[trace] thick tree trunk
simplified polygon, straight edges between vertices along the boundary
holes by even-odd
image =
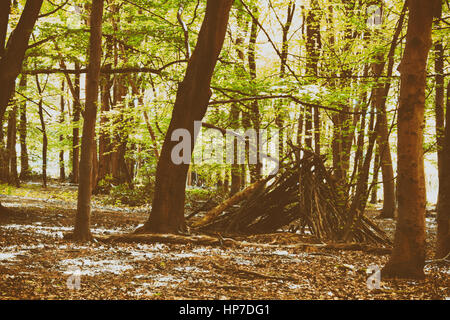
[[[448,255],[450,251],[450,83],[448,83],[447,90],[446,123],[443,141],[441,172],[439,179],[439,200],[437,210],[437,220],[438,226],[437,235],[436,258],[442,258]]]
[[[86,98],[82,139],[81,152],[78,194],[77,211],[73,236],[74,240],[86,241],[92,238],[90,230],[91,193],[92,169],[95,129],[99,86],[99,81],[101,57],[102,24],[103,6],[103,0],[93,0],[92,4],[90,22],[90,35],[89,62],[86,83]]]
[[[194,131],[194,121],[200,121],[206,112],[211,93],[210,84],[214,69],[223,44],[228,23],[228,19],[233,0],[208,0],[204,20],[198,38],[196,47],[188,64],[184,80],[179,86],[171,120],[165,139],[157,166],[155,191],[151,213],[148,220],[141,231],[147,232],[174,233],[187,231],[184,216],[185,186],[189,163],[175,164],[171,156],[173,148],[179,143],[172,141],[172,135],[176,129],[186,129],[190,134],[190,149],[183,152],[190,152],[189,157],[193,149],[195,140]]]
[[[11,0],[4,0],[0,1],[0,57],[3,57],[5,50],[7,32],[8,26],[9,18],[11,7]]]
[[[428,53],[431,46],[431,32],[432,22],[438,0],[428,1],[408,0],[409,16],[405,50],[399,70],[401,74],[400,100],[398,124],[398,217],[394,243],[394,248],[390,259],[382,271],[382,276],[386,278],[424,278],[425,250],[425,217],[426,201],[423,152],[423,131],[425,100],[426,70]]]
[[[22,68],[22,63],[28,46],[28,42],[39,13],[43,0],[28,0],[26,3],[18,24],[8,40],[6,48],[0,58],[0,124],[3,123],[3,116],[9,101],[14,91],[15,85],[15,81]],[[0,20],[2,20],[2,25],[5,20],[3,16]],[[3,32],[0,29],[0,34]]]

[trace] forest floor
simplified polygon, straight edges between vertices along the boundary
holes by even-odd
[[[280,248],[262,248],[248,247],[234,248],[216,247],[187,244],[135,244],[94,242],[87,244],[74,243],[63,239],[63,234],[72,230],[76,206],[76,187],[64,185],[52,185],[44,190],[35,184],[29,184],[19,189],[1,189],[0,202],[13,213],[0,219],[0,299],[172,299],[440,299],[450,299],[450,268],[448,264],[432,262],[426,265],[426,279],[422,281],[394,280],[382,281],[380,289],[369,290],[366,283],[368,276],[365,270],[372,265],[382,268],[389,256],[360,251],[315,249],[306,251],[282,245],[306,240],[303,236],[291,233],[280,233],[252,237],[248,241],[280,244]],[[94,200],[92,219],[92,233],[102,235],[131,232],[148,219],[148,208],[127,208],[105,207]],[[427,259],[432,259],[433,246],[436,230],[435,214],[431,213],[427,217],[428,252]],[[395,227],[394,220],[376,220],[391,236]],[[368,215],[374,217],[377,210],[369,210]],[[75,275],[80,275],[78,288]]]

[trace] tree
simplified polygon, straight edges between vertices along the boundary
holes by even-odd
[[[77,211],[73,236],[75,240],[85,241],[91,239],[90,226],[91,196],[92,192],[91,188],[92,180],[92,165],[94,142],[97,107],[99,87],[99,82],[101,58],[102,23],[103,9],[103,0],[93,0],[92,4],[90,22],[89,59],[86,87],[86,100],[84,114],[84,120],[82,136],[81,153],[79,168],[80,172],[79,179]]]
[[[426,200],[423,149],[423,129],[425,104],[426,70],[428,53],[431,47],[431,30],[433,18],[436,13],[436,8],[440,0],[426,1],[408,0],[409,17],[404,54],[399,68],[401,75],[400,100],[398,120],[398,218],[395,235],[393,252],[388,262],[382,271],[382,276],[386,278],[424,278],[425,248],[425,220]]]
[[[215,66],[223,44],[228,23],[229,13],[234,0],[208,0],[204,19],[198,37],[197,44],[188,64],[184,79],[179,85],[170,124],[166,134],[157,167],[155,191],[150,215],[148,220],[140,231],[146,232],[169,233],[175,233],[187,231],[184,216],[185,186],[189,163],[175,164],[171,158],[172,149],[178,143],[172,140],[172,133],[177,129],[187,129],[190,134],[191,140],[190,149],[192,153],[195,141],[194,132],[194,121],[200,121],[205,114],[211,94],[210,85]]]
[[[3,117],[10,99],[15,88],[15,81],[22,68],[22,63],[28,46],[28,42],[42,5],[43,0],[27,0],[19,21],[16,27],[9,38],[5,47],[6,36],[9,17],[9,10],[11,1],[2,1],[0,21],[0,89],[0,124],[3,123]]]
[[[443,140],[441,171],[439,178],[439,199],[437,209],[437,224],[438,222],[436,253],[436,258],[443,258],[450,253],[450,81],[447,87],[446,122]]]
[[[43,0],[27,1],[19,21],[16,27],[6,42],[11,4],[11,0],[3,0],[0,5],[0,95],[0,130],[2,130],[3,120],[6,109],[14,91],[16,79],[22,68],[22,63],[24,59],[25,53],[28,47],[28,42],[42,5]],[[0,142],[0,149],[1,153],[0,160],[0,168],[5,168],[6,165],[3,153],[3,142]],[[4,136],[2,131],[1,136]]]

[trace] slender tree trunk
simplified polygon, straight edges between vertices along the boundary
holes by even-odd
[[[108,75],[103,75],[101,79],[101,111],[100,120],[99,143],[99,158],[98,181],[103,180],[106,176],[111,174],[111,145],[109,128],[106,124],[108,120],[107,114],[110,110],[110,95],[111,83],[110,79]]]
[[[391,153],[389,141],[389,130],[387,121],[386,104],[391,84],[390,77],[392,76],[395,59],[395,52],[401,32],[403,29],[407,6],[405,4],[400,15],[392,41],[388,55],[387,80],[383,88],[382,84],[377,84],[374,89],[375,103],[379,118],[379,133],[377,141],[379,148],[377,148],[379,156],[381,157],[381,167],[383,179],[383,208],[380,218],[394,218],[396,206],[396,200],[394,174],[393,170]],[[375,77],[379,78],[382,74],[384,69],[385,63],[381,54],[377,58],[378,62],[373,65]],[[378,5],[382,6],[382,1],[379,1]]]
[[[0,127],[0,182],[3,183],[7,183],[8,181],[8,168],[7,164],[8,164],[7,158],[7,154],[8,150],[4,144],[4,133],[3,124],[1,124]]]
[[[380,157],[379,152],[379,148],[376,149],[374,160],[373,163],[373,176],[372,183],[373,187],[372,187],[370,203],[375,204],[378,202],[377,194],[378,192],[378,183],[379,169]]]
[[[29,161],[26,139],[27,135],[27,115],[26,117],[27,109],[27,104],[25,99],[20,105],[20,114],[19,133],[19,137],[20,141],[21,149],[20,159],[21,163],[20,180],[26,180],[30,176]],[[21,80],[18,86],[23,89],[26,88],[27,82],[27,76],[22,74]]]
[[[307,35],[306,44],[307,56],[306,71],[306,75],[313,77],[318,75],[318,63],[320,55],[321,42],[320,33],[320,20],[321,18],[319,14],[320,11],[317,0],[311,0],[311,8],[306,19],[306,37]],[[312,107],[307,109],[306,128],[306,136],[305,143],[308,148],[312,149],[312,136],[314,135],[314,147],[316,153],[320,154],[320,115],[319,110],[316,106],[313,111]],[[314,133],[312,135],[312,121],[314,121]],[[314,110],[314,117],[312,115]]]
[[[289,50],[289,42],[288,36],[291,28],[296,6],[294,1],[290,0],[287,8],[286,17],[286,21],[283,25],[280,21],[282,32],[282,47],[280,57],[280,78],[283,79],[286,75],[286,66],[288,58]],[[275,123],[278,127],[279,143],[279,155],[281,159],[283,157],[286,150],[286,131],[284,127],[286,115],[285,109],[283,103],[283,101],[279,101],[275,106],[276,117],[275,118]],[[252,25],[253,24],[255,24],[254,28],[257,28],[257,21],[253,21]],[[256,44],[256,34],[255,32],[254,41]],[[257,16],[257,12],[255,12],[254,16]],[[253,25],[252,26],[252,34],[253,32]]]
[[[42,138],[42,179],[43,187],[46,188],[47,186],[47,160],[48,140],[46,130],[45,121],[43,113],[43,102],[41,98],[38,104],[38,112],[41,126]]]
[[[89,60],[88,70],[86,82],[86,100],[84,114],[84,119],[81,152],[78,194],[77,211],[73,236],[75,240],[85,241],[91,239],[90,224],[91,199],[92,189],[91,190],[93,153],[94,146],[95,126],[97,109],[99,85],[100,66],[101,60],[102,21],[103,9],[103,0],[93,0],[92,4],[90,21]]]
[[[437,225],[438,223],[437,232],[436,258],[442,258],[448,255],[450,251],[450,81],[447,87],[446,122],[443,140],[442,158],[441,169],[441,174],[439,178],[439,200],[437,210]]]
[[[425,217],[426,201],[423,150],[423,131],[425,100],[426,70],[428,53],[431,46],[431,30],[433,17],[436,13],[436,5],[440,0],[427,1],[415,0],[408,0],[409,17],[405,49],[401,64],[399,68],[401,75],[400,100],[398,126],[398,217],[394,243],[394,248],[390,259],[382,271],[382,276],[386,278],[424,278],[425,250]]]
[[[231,165],[231,178],[230,197],[236,193],[240,191],[241,185],[241,179],[240,166],[238,162],[238,147],[239,145],[237,140],[233,138],[232,144],[233,142],[233,162]],[[237,129],[239,125],[239,121],[240,109],[236,104],[232,104],[230,112],[231,129]]]
[[[65,106],[64,95],[63,95],[65,87],[63,79],[61,86],[60,108],[60,121],[61,127],[64,123],[64,118]],[[64,149],[61,145],[61,149],[59,155],[59,160],[60,176],[60,180],[63,181],[65,180],[65,174],[64,153]],[[64,136],[62,134],[59,136],[59,140],[61,144],[64,140]]]
[[[251,107],[249,111],[243,112],[243,119],[244,129],[247,130],[253,123],[253,128],[257,133],[255,141],[256,145],[256,164],[249,164],[250,178],[251,183],[261,179],[262,164],[259,158],[260,149],[259,151],[260,143],[259,139],[260,121],[259,105],[257,100],[251,101]],[[258,32],[257,20],[252,19],[251,29],[248,50],[248,63],[251,81],[255,83],[257,75],[256,54],[256,43]],[[250,150],[248,138],[246,141],[246,149],[247,159],[250,159]],[[279,112],[277,117],[281,117],[278,121],[281,121],[278,126],[282,127],[281,123],[283,122],[282,117]],[[258,14],[255,8],[254,16],[257,16]],[[285,50],[287,50],[287,44],[285,45]],[[254,92],[255,96],[258,92]],[[245,118],[247,118],[245,122]],[[242,59],[243,61],[243,54]]]
[[[80,93],[80,75],[78,72],[75,76],[73,88],[73,121],[74,127],[73,126],[72,144],[72,176],[71,183],[78,183],[79,179],[79,145],[80,141],[79,136],[79,129],[81,112]],[[80,69],[79,63],[75,63],[75,70]]]
[[[393,170],[389,139],[389,131],[386,113],[385,103],[383,103],[384,95],[384,88],[381,84],[377,84],[374,90],[374,101],[377,113],[378,131],[377,139],[378,153],[381,159],[381,168],[383,183],[383,206],[380,218],[394,218],[395,210],[396,206],[394,174]],[[374,75],[381,75],[385,63],[381,62],[382,56],[378,56],[379,62],[373,65]]]
[[[437,159],[438,172],[438,176],[441,177],[442,173],[443,157],[444,133],[444,96],[445,98],[444,89],[444,49],[443,44],[440,38],[435,44],[435,65],[434,67],[436,76],[435,77],[436,88],[435,97],[435,108],[436,130]],[[439,204],[439,196],[438,194],[437,207]],[[439,21],[435,25],[440,26]],[[444,180],[439,179],[440,182]]]
[[[40,121],[41,126],[42,140],[42,179],[43,187],[46,188],[47,186],[47,157],[48,145],[48,141],[45,122],[43,111],[43,104],[42,95],[43,91],[40,85],[39,81],[39,77],[40,76],[36,75],[36,84],[40,98],[38,105],[38,113]]]
[[[8,175],[8,183],[16,186],[19,186],[19,181],[17,169],[17,164],[16,143],[17,121],[17,107],[15,103],[14,106],[10,110],[8,116],[8,126],[7,143],[8,165],[9,170]]]
[[[206,111],[211,94],[210,84],[214,69],[223,44],[228,23],[229,12],[233,2],[232,0],[208,0],[206,10],[205,17],[200,30],[196,47],[188,64],[184,80],[179,86],[171,120],[165,139],[157,166],[155,192],[152,205],[152,211],[147,222],[140,231],[166,233],[176,233],[186,231],[184,211],[186,177],[190,163],[175,164],[172,158],[172,150],[178,143],[172,140],[172,136],[175,130],[180,129],[188,130],[190,136],[186,139],[191,142],[189,150],[183,150],[187,152],[190,160],[195,141],[194,130],[194,121],[201,121]]]

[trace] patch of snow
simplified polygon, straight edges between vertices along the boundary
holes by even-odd
[[[13,260],[15,259],[17,255],[23,254],[26,252],[22,251],[17,251],[15,252],[1,252],[0,255],[0,261],[9,260]]]
[[[179,266],[174,268],[175,271],[191,273],[206,273],[209,271],[193,266]]]
[[[63,272],[65,274],[72,274],[74,268],[80,268],[80,275],[93,275],[103,273],[107,273],[120,274],[125,271],[134,268],[130,265],[124,264],[123,261],[117,260],[106,260],[94,261],[89,259],[83,258],[78,258],[74,259],[68,259],[60,261],[60,265],[68,268],[69,269]]]
[[[283,256],[287,256],[291,255],[288,251],[284,250],[276,250],[271,252],[273,253],[271,254],[276,255]]]
[[[184,279],[180,279],[169,275],[170,276],[161,276],[156,278],[152,284],[155,287],[164,287],[173,285],[181,282],[186,280]]]
[[[234,261],[236,264],[243,265],[251,265],[252,263],[252,261],[240,258],[235,258]]]

